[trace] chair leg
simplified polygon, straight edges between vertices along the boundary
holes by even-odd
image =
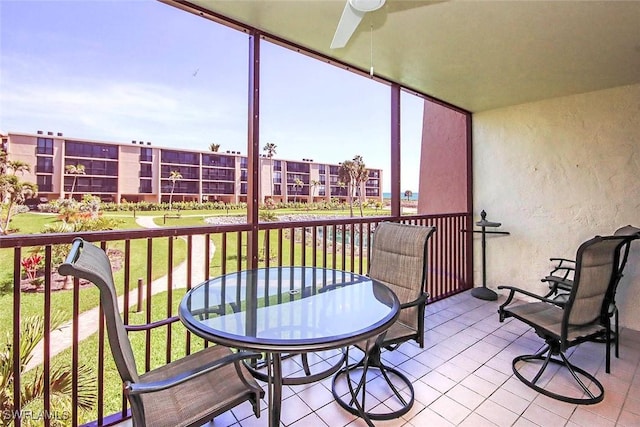
[[[334,397],[340,406],[351,413],[363,417],[368,424],[368,419],[377,420],[388,420],[397,418],[408,412],[411,408],[414,402],[414,390],[411,381],[397,369],[388,366],[383,363],[380,357],[380,349],[376,346],[358,362],[344,367],[333,377],[332,390]],[[367,409],[365,401],[367,376],[371,369],[375,369],[379,370],[383,378],[402,407],[395,411],[386,413],[374,412]],[[345,376],[349,390],[350,398],[348,403],[336,392],[336,384],[340,376]],[[393,382],[391,376],[394,376],[406,384],[409,398],[405,398]],[[357,370],[361,370],[362,374],[355,388],[353,387],[351,374]],[[362,394],[360,400],[358,397],[361,392]]]
[[[615,342],[615,354],[616,358],[619,358],[619,326],[618,311],[617,307],[614,308],[615,328],[615,334],[614,338]]]
[[[512,365],[513,371],[517,378],[521,380],[524,384],[540,393],[557,400],[577,404],[583,404],[587,405],[597,403],[603,400],[604,394],[604,389],[602,385],[595,377],[584,370],[570,363],[556,342],[547,342],[546,346],[536,354],[519,356],[513,359]],[[550,363],[560,365],[568,370],[583,393],[586,397],[577,397],[562,395],[546,389],[536,384]],[[527,379],[519,371],[516,365],[520,362],[527,362],[541,359],[543,363],[540,369],[532,379]],[[589,383],[593,384],[599,390],[596,394],[586,385]],[[554,358],[553,355],[559,355],[560,359]]]

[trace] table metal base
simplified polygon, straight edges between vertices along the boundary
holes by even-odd
[[[282,385],[301,385],[319,381],[328,377],[336,373],[343,365],[346,359],[346,353],[341,350],[336,355],[338,360],[328,368],[319,372],[312,372],[308,362],[308,357],[306,353],[285,354],[281,356],[282,360],[294,357],[300,357],[304,373],[300,376],[286,376],[282,378]],[[268,382],[268,370],[265,372],[267,361],[257,365],[252,365],[251,362],[245,361],[246,367],[254,377],[262,381]]]

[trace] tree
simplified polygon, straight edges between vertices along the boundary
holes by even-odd
[[[409,201],[413,195],[412,191],[410,190],[406,190],[404,193],[405,198],[406,196],[407,201]]]
[[[267,143],[263,148],[263,149],[267,154],[267,156],[270,160],[270,196],[273,197],[273,163],[272,158],[275,153],[276,155],[276,148],[277,148],[276,144],[272,143]]]
[[[82,164],[77,164],[75,165],[69,165],[65,166],[65,170],[66,174],[73,175],[73,180],[71,190],[69,194],[69,199],[73,198],[73,195],[77,181],[78,175],[85,175],[85,166]]]
[[[169,179],[172,183],[170,196],[169,201],[169,210],[173,209],[172,208],[172,200],[176,183],[178,181],[182,179],[183,177],[180,172],[181,171],[174,170],[172,171],[171,171],[169,175]]]
[[[315,195],[315,189],[321,185],[320,181],[316,180],[312,180],[310,181],[311,193],[311,199],[312,203]]]
[[[347,189],[347,194],[350,211],[350,215],[353,216],[353,201],[359,189],[359,196],[360,202],[359,204],[361,217],[363,214],[362,206],[363,188],[364,184],[368,179],[368,173],[361,155],[357,155],[351,160],[347,160],[341,163],[338,177],[339,181],[344,183]]]
[[[34,375],[25,375],[25,369],[32,358],[32,353],[36,346],[44,337],[45,326],[43,317],[32,316],[21,320],[20,345],[18,349],[20,365],[18,373],[14,371],[13,359],[14,355],[13,340],[11,331],[7,332],[4,340],[0,342],[0,414],[12,414],[16,411],[13,391],[13,387],[16,375],[21,378],[20,402],[22,410],[31,410],[35,413],[42,409],[45,386],[44,372],[38,367]],[[49,390],[52,411],[70,410],[73,385],[73,372],[71,366],[53,366],[49,374]],[[77,367],[78,379],[78,389],[77,403],[80,408],[86,410],[92,409],[97,396],[95,374],[85,364]],[[63,318],[59,312],[53,312],[50,320],[51,330],[61,327]],[[8,426],[13,424],[13,417],[0,416],[0,425]]]
[[[5,151],[0,148],[0,168],[3,172],[0,176],[0,233],[4,234],[8,234],[10,222],[12,218],[13,212],[15,206],[24,203],[26,199],[33,197],[37,194],[38,187],[35,183],[21,181],[17,175],[17,173],[23,174],[30,171],[29,165],[21,161],[7,161],[7,157]]]
[[[304,182],[298,177],[297,176],[294,180],[293,186],[292,186],[294,190],[294,203],[297,203],[297,194],[298,196],[300,190],[303,188]]]
[[[212,143],[209,146],[210,151],[214,152],[218,152],[220,147],[220,144]]]

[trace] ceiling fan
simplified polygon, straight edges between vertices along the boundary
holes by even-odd
[[[341,17],[339,22],[330,47],[331,49],[344,48],[355,31],[366,13],[372,12],[377,10],[384,6],[386,0],[347,0]]]

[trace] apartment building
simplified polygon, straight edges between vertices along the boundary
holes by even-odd
[[[67,197],[72,193],[74,198],[79,199],[85,194],[92,194],[106,201],[120,202],[124,200],[156,202],[168,201],[172,193],[174,201],[218,201],[228,203],[247,202],[248,158],[236,151],[218,152],[189,150],[154,146],[149,142],[135,141],[124,143],[69,138],[60,133],[38,131],[34,134],[10,133],[2,136],[2,143],[9,160],[21,160],[31,166],[31,172],[24,175],[23,179],[38,184],[39,196],[50,200]],[[259,159],[259,200],[271,197],[277,201],[317,202],[336,198],[346,200],[347,190],[338,180],[339,164],[317,163],[310,159],[290,160],[271,158],[261,155]],[[368,169],[369,178],[363,187],[363,199],[382,201],[382,169]],[[71,173],[67,166],[84,167],[84,174]],[[179,172],[181,179],[170,180],[171,172]]]

